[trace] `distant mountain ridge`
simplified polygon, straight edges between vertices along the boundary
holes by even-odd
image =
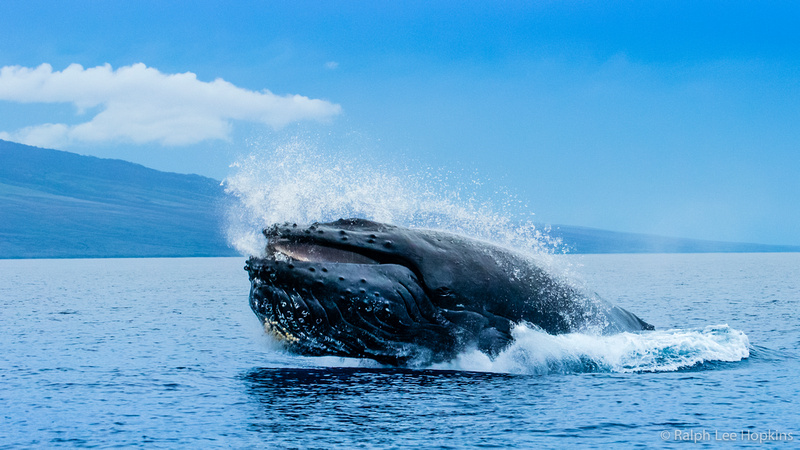
[[[227,244],[223,231],[225,193],[219,181],[201,176],[162,172],[129,162],[85,156],[67,152],[40,148],[0,140],[0,258],[176,257],[199,256],[237,256],[236,252]],[[625,233],[570,226],[552,226],[551,236],[560,237],[572,253],[726,252],[753,252],[800,251],[800,247],[717,242]]]
[[[697,253],[768,252],[800,252],[800,246],[773,245],[716,241],[668,237],[644,234],[618,232],[585,227],[553,225],[549,234],[553,237],[561,238],[570,253]]]
[[[162,172],[129,162],[78,155],[73,153],[39,148],[0,140],[0,258],[158,257],[163,256],[232,256],[237,254],[227,244],[222,232],[222,204],[224,193],[219,181],[197,175],[188,175]]]

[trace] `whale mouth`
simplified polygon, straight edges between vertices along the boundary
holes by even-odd
[[[443,354],[454,339],[438,314],[412,264],[379,249],[359,246],[359,237],[350,235],[347,243],[319,241],[317,236],[277,236],[267,233],[266,253],[262,257],[250,256],[245,265],[251,280],[250,306],[267,331],[294,352],[310,356],[326,355],[367,358],[394,365],[415,358],[428,358],[430,354]],[[337,234],[337,241],[345,236]]]
[[[380,263],[376,260],[356,252],[328,246],[311,243],[307,243],[293,242],[287,239],[275,239],[269,241],[267,248],[269,253],[273,259],[282,260],[309,262],[321,262],[343,264],[375,265]]]

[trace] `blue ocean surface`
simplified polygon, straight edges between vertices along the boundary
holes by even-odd
[[[708,447],[730,442],[756,445],[773,441],[797,445],[800,435],[800,253],[765,254],[575,255],[559,257],[570,263],[570,277],[656,326],[656,331],[602,337],[582,335],[551,336],[523,326],[515,329],[516,342],[494,360],[469,352],[450,363],[410,369],[386,368],[371,362],[336,358],[305,358],[284,353],[264,333],[248,304],[249,283],[240,258],[33,260],[0,260],[0,448],[105,447],[177,448],[373,448],[646,447],[672,446],[692,442]]]

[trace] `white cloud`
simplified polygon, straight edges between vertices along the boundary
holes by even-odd
[[[338,62],[334,61],[330,61],[325,63],[325,68],[331,70],[338,68],[339,64]]]
[[[90,121],[76,125],[56,124],[42,124],[8,132],[0,132],[1,139],[48,147],[61,147],[77,142],[124,141],[138,143],[158,142],[164,145],[187,145],[210,139],[224,139],[228,137],[234,120],[256,122],[278,128],[293,122],[305,120],[325,121],[342,112],[340,106],[326,101],[297,95],[278,96],[267,90],[258,92],[240,88],[219,78],[211,82],[198,81],[194,73],[166,74],[140,63],[115,69],[108,65],[85,69],[81,65],[73,64],[62,71],[54,71],[48,63],[35,68],[8,66],[0,68],[0,100],[28,103],[74,103],[79,112],[99,106],[100,110]]]

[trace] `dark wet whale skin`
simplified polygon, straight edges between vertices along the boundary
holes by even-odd
[[[295,224],[274,225],[264,230],[270,254],[281,248],[297,248],[311,256],[307,261],[269,255],[265,258],[250,257],[245,267],[251,279],[250,304],[269,332],[282,339],[291,351],[310,356],[330,355],[373,359],[391,365],[424,364],[449,360],[465,349],[476,348],[493,357],[512,341],[511,329],[514,324],[526,322],[553,334],[583,331],[602,333],[647,330],[654,328],[626,310],[613,306],[594,295],[585,295],[536,266],[528,257],[492,244],[441,231],[411,229],[359,219],[343,219],[330,223],[316,223],[304,228]],[[357,253],[351,262],[336,262],[347,252]]]

